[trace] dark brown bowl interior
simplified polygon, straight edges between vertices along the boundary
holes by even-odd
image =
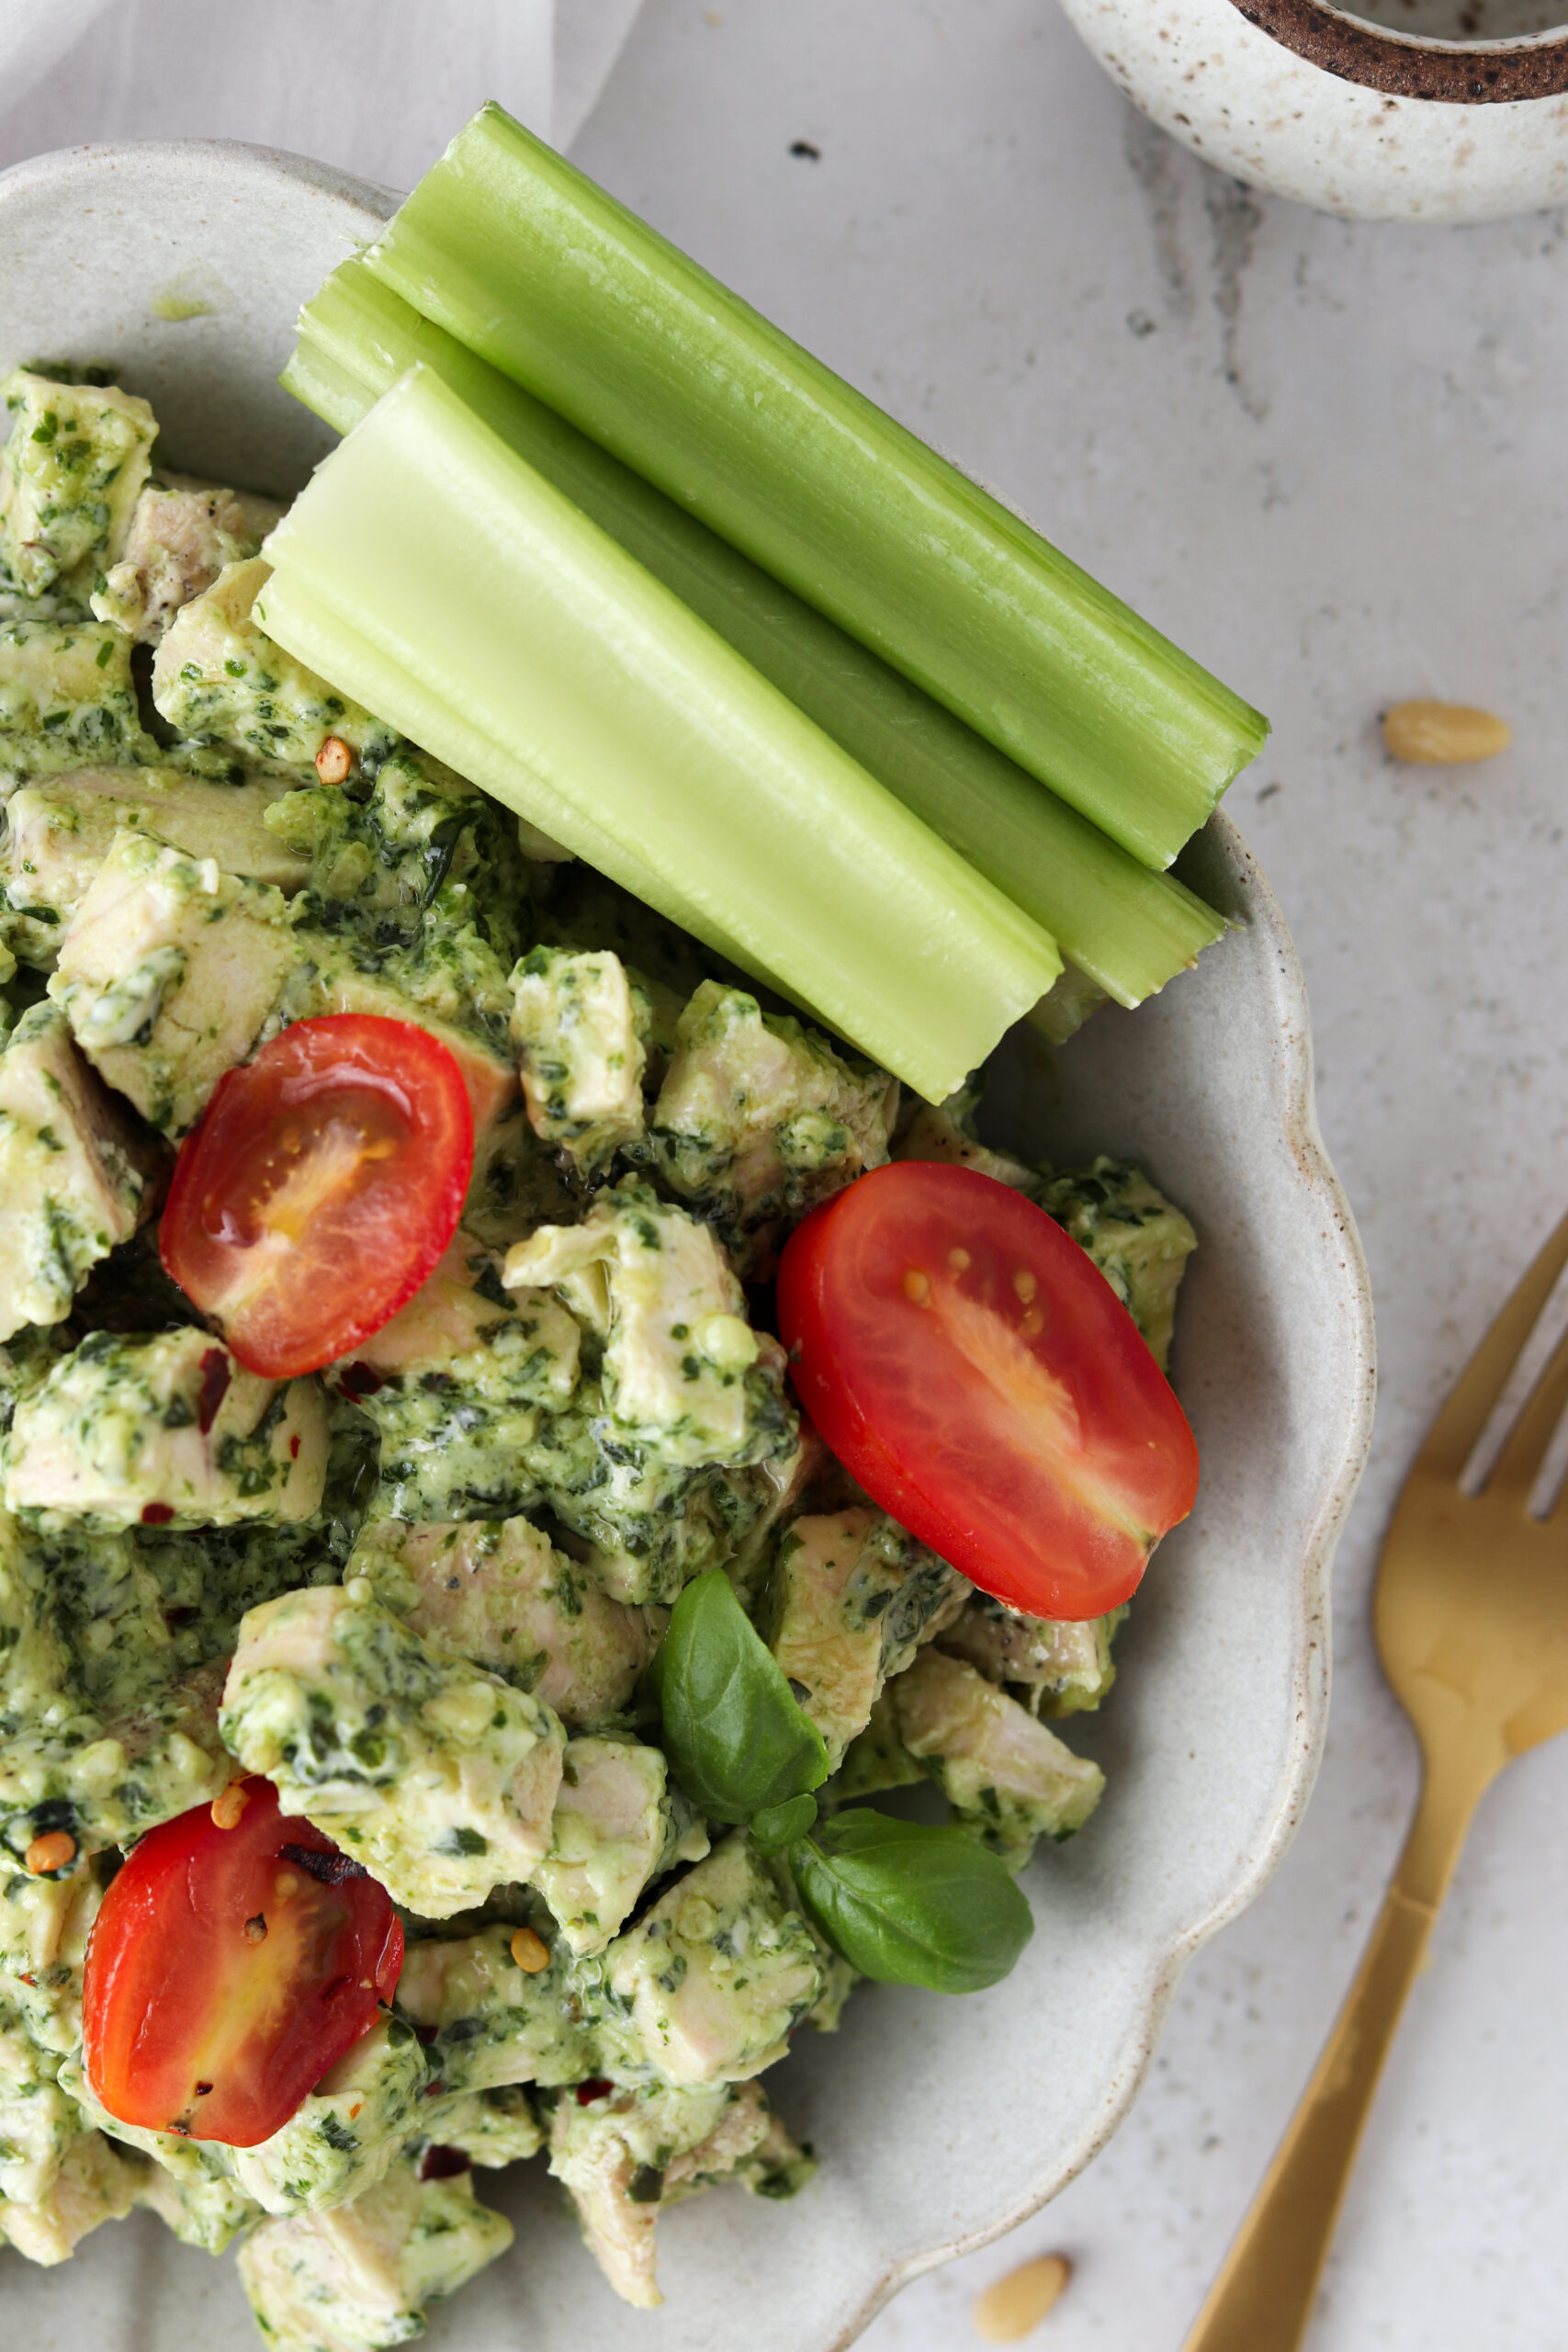
[[[1314,0],[1231,0],[1241,15],[1269,36],[1325,71],[1400,99],[1470,104],[1525,101],[1568,93],[1568,29],[1526,40],[1439,40],[1381,28]],[[1474,9],[1475,31],[1484,33],[1483,4]]]

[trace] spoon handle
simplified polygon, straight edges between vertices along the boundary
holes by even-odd
[[[1479,1794],[1427,1779],[1407,1845],[1354,1982],[1303,2096],[1182,2352],[1296,2352],[1310,2319],[1317,2284],[1382,2068]],[[1429,1865],[1438,1852],[1443,1863],[1434,1874]]]

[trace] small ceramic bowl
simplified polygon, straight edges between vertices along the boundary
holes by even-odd
[[[1061,0],[1065,11],[1094,54],[1142,110],[1222,172],[1320,209],[1352,217],[1439,223],[1472,222],[1555,204],[1568,195],[1568,0],[1362,0],[1354,9],[1318,0]]]
[[[1099,1150],[1137,1154],[1195,1220],[1201,1238],[1179,1316],[1174,1375],[1203,1452],[1197,1512],[1162,1546],[1122,1637],[1114,1703],[1069,1725],[1073,1744],[1101,1757],[1110,1788],[1089,1832],[1032,1866],[1035,1940],[1007,1984],[967,2000],[874,1987],[857,1996],[837,2037],[804,2033],[768,2086],[822,2162],[816,2182],[784,2207],[724,2189],[674,2211],[660,2226],[665,2311],[652,2318],[615,2301],[537,2165],[482,2183],[518,2222],[517,2247],[434,2319],[430,2341],[475,2352],[696,2351],[743,2341],[751,2352],[832,2352],[907,2277],[1025,2218],[1088,2161],[1127,2111],[1186,1960],[1257,1893],[1289,1842],[1315,1771],[1326,1710],[1328,1568],[1371,1434],[1372,1330],[1364,1268],[1351,1221],[1315,1129],[1307,1008],[1297,962],[1273,898],[1235,828],[1222,816],[1193,843],[1187,876],[1241,926],[1137,1014],[1101,1011],[1055,1058],[1016,1036],[997,1056],[989,1113],[998,1137],[1069,1165]],[[381,193],[298,159],[244,147],[194,143],[76,151],[0,175],[0,366],[45,353],[117,362],[162,418],[172,464],[288,493],[322,453],[328,436],[276,385],[298,306],[390,209]],[[144,2214],[95,2233],[65,2269],[44,2272],[0,2251],[7,2340],[43,2352],[183,2352],[194,2341],[237,2347],[253,2340],[232,2264],[187,2250]]]

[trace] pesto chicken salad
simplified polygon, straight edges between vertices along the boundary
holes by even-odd
[[[796,2030],[833,2032],[863,1977],[977,1990],[1012,1965],[1029,1931],[1015,1874],[1093,1813],[1102,1777],[1059,1726],[1107,1695],[1122,1606],[1157,1534],[1190,1509],[1196,1457],[1162,1374],[1191,1226],[1131,1163],[1030,1169],[976,1140],[972,1089],[934,1105],[466,780],[268,638],[265,501],[163,470],[149,405],[97,371],[39,363],[10,375],[0,491],[0,2234],[35,2262],[62,2262],[98,2223],[147,2206],[192,2246],[231,2245],[264,2335],[283,2352],[355,2352],[402,2339],[512,2237],[476,2180],[542,2153],[616,2292],[652,2305],[660,2209],[718,2182],[786,2198],[814,2168],[763,2086]],[[864,1801],[908,1782],[941,1792],[946,1826],[901,1818]],[[1038,1473],[1017,1470],[1020,1420],[1043,1431]]]

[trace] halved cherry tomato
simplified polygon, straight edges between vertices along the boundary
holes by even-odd
[[[455,1231],[471,1172],[475,1141],[469,1099],[455,1057],[423,1028],[378,1017],[343,1013],[298,1022],[269,1042],[249,1065],[226,1072],[177,1160],[160,1233],[164,1269],[219,1328],[241,1363],[265,1377],[287,1378],[312,1371],[345,1353],[388,1321],[432,1272]]]
[[[238,1817],[222,1828],[207,1804],[153,1828],[136,1845],[110,1885],[88,1940],[84,1980],[85,2066],[93,2092],[110,2114],[126,2123],[243,2147],[262,2143],[286,2123],[312,2088],[366,2032],[395,1989],[403,1959],[403,1930],[388,1893],[308,1821],[281,1815],[271,1783],[253,1777],[218,1801],[219,1818]]]
[[[1029,1614],[1065,1620],[1096,1617],[1126,1599],[1139,1581],[1154,1542],[1191,1510],[1199,1479],[1196,1446],[1185,1417],[1128,1313],[1089,1257],[1038,1206],[989,1176],[953,1165],[903,1161],[866,1174],[807,1218],[785,1244],[778,1281],[778,1320],[797,1392],[827,1444],[880,1506],[983,1589]]]

